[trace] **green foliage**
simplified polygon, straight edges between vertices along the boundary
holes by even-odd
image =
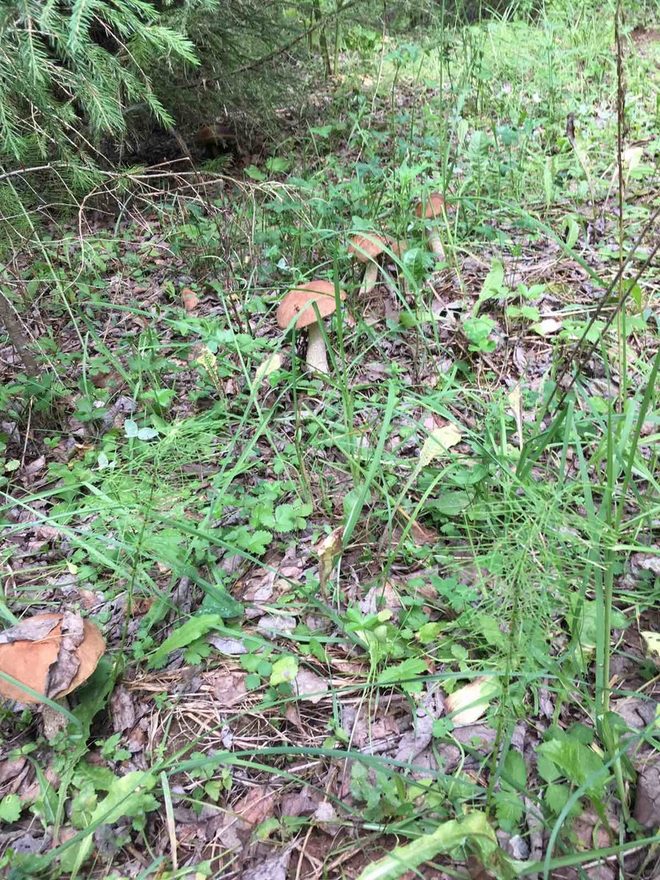
[[[134,104],[144,104],[164,126],[171,124],[171,116],[153,92],[147,73],[155,61],[166,55],[174,63],[197,63],[192,43],[174,30],[164,27],[155,8],[142,0],[65,0],[61,3],[42,3],[37,0],[6,0],[0,14],[0,148],[9,160],[25,163],[37,158],[77,157],[88,149],[82,133],[94,145],[103,134],[121,138],[126,132],[126,115]]]

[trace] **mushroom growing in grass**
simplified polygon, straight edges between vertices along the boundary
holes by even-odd
[[[375,286],[378,274],[378,259],[387,249],[398,258],[406,249],[406,242],[398,242],[386,236],[379,236],[373,233],[355,235],[350,241],[348,252],[356,257],[359,262],[366,264],[365,271],[359,292],[360,295],[369,293]]]
[[[319,321],[335,312],[337,301],[335,293],[335,285],[331,282],[319,279],[307,282],[289,291],[284,297],[277,309],[277,324],[282,329],[288,329],[293,321],[298,330],[308,328],[308,341],[306,362],[309,367],[321,373],[329,373],[325,342]],[[339,290],[339,299],[344,300],[346,296],[345,292]]]
[[[443,216],[445,204],[443,195],[438,192],[432,192],[425,200],[421,200],[417,205],[416,210],[417,217],[426,219],[432,221],[429,225],[428,237],[430,248],[439,260],[445,260],[445,253],[437,228],[434,228],[434,221]]]
[[[66,709],[64,698],[91,676],[105,650],[105,642],[99,629],[90,621],[70,612],[38,614],[0,632],[0,674],[0,696],[23,703],[40,703],[44,697],[60,703]],[[62,726],[63,715],[45,704],[41,710],[46,736],[50,739]]]

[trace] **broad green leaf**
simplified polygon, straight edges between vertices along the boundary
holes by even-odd
[[[170,636],[163,642],[150,658],[149,663],[150,668],[158,668],[162,666],[171,652],[185,647],[196,641],[210,631],[222,627],[223,619],[217,614],[203,614],[192,617],[172,632]]]
[[[2,822],[11,823],[17,821],[20,816],[22,807],[20,797],[13,793],[11,793],[4,796],[0,802],[0,819]]]
[[[570,783],[575,786],[582,786],[589,781],[586,793],[597,797],[601,795],[609,775],[600,756],[589,747],[566,735],[562,735],[540,745],[537,750],[537,754],[552,762],[562,776]]]
[[[485,865],[495,868],[498,880],[511,880],[514,876],[513,865],[499,849],[496,836],[484,813],[474,811],[459,819],[442,823],[433,833],[425,834],[408,844],[395,848],[387,856],[368,866],[362,871],[357,880],[396,880],[421,865],[434,859],[441,854],[449,854],[458,849],[470,844],[476,849]]]
[[[378,684],[394,684],[407,681],[415,678],[423,674],[428,671],[426,663],[420,658],[409,658],[393,666],[389,666],[382,670],[377,679]]]
[[[525,762],[522,754],[511,747],[506,755],[503,766],[503,776],[505,777],[507,784],[510,784],[518,789],[524,789],[527,782],[527,774]]]
[[[294,681],[298,673],[299,666],[298,661],[294,656],[291,655],[281,658],[274,662],[270,676],[270,685],[275,686],[285,683],[290,683]]]

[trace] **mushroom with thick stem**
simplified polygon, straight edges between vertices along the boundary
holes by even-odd
[[[38,614],[0,632],[0,673],[6,674],[0,678],[0,696],[24,703],[41,703],[41,697],[60,702],[91,676],[105,650],[105,642],[99,629],[91,622],[71,612]],[[62,716],[45,704],[42,710],[45,731],[48,739],[61,727]]]
[[[353,254],[359,262],[366,264],[365,271],[358,295],[368,294],[375,286],[378,274],[378,259],[382,253],[389,250],[398,258],[406,249],[406,243],[396,241],[387,236],[380,236],[373,233],[356,234],[350,241],[348,249],[349,254]]]
[[[308,341],[306,362],[309,367],[321,373],[329,373],[325,342],[319,323],[321,319],[334,313],[337,303],[334,284],[326,280],[318,279],[303,284],[289,291],[284,297],[277,309],[277,324],[282,329],[288,329],[295,317],[295,325],[298,330],[308,328]],[[345,292],[338,290],[339,299],[344,300],[346,296]]]
[[[432,192],[425,200],[421,200],[417,205],[416,210],[417,217],[433,221],[443,216],[445,208],[444,198],[440,192]],[[439,260],[445,260],[445,252],[438,231],[431,225],[428,234],[429,245],[432,251]]]

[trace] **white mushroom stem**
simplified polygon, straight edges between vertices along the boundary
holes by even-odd
[[[359,295],[368,294],[374,287],[376,283],[378,274],[378,263],[374,260],[367,264],[361,285],[359,291]]]
[[[326,350],[325,340],[319,323],[316,322],[308,326],[308,340],[306,362],[308,367],[320,373],[329,373],[329,369]]]
[[[436,229],[430,228],[428,236],[429,244],[431,250],[438,259],[442,261],[445,260],[445,252],[438,232]]]

